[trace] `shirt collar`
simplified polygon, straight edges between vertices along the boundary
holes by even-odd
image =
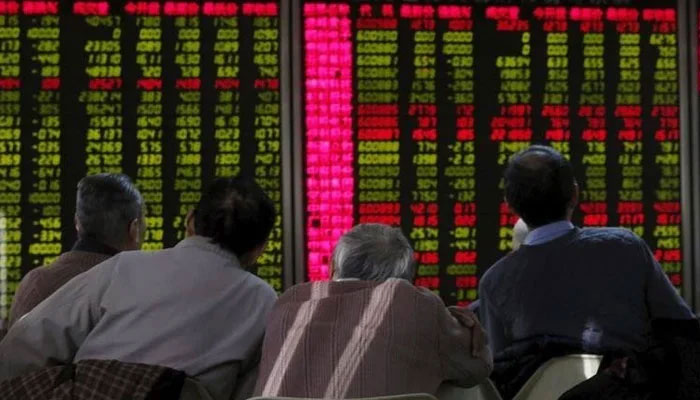
[[[193,247],[216,254],[224,258],[230,259],[235,265],[240,266],[240,263],[236,255],[232,252],[225,249],[219,245],[213,242],[211,238],[197,235],[193,235],[180,241],[175,247],[178,248]]]
[[[72,251],[77,251],[97,253],[106,255],[113,256],[120,252],[120,251],[95,239],[88,237],[82,237],[76,242],[72,248]]]
[[[541,226],[529,232],[525,238],[523,244],[526,245],[536,245],[545,243],[555,239],[567,233],[576,227],[568,220],[563,220]]]

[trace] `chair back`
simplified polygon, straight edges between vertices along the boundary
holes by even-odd
[[[477,386],[469,388],[464,388],[447,383],[443,383],[439,388],[436,397],[440,400],[503,400],[497,389],[490,379],[487,381]]]
[[[602,356],[585,354],[576,354],[551,359],[541,366],[528,380],[525,384],[515,396],[512,400],[556,400],[564,393],[578,384],[590,378],[596,374],[602,360]]]

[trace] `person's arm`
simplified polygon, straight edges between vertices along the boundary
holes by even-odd
[[[489,348],[486,344],[485,334],[475,315],[465,308],[452,307],[448,309],[441,305],[438,309],[440,329],[439,347],[446,381],[464,387],[470,387],[478,384],[487,379],[493,368],[493,359]]]
[[[10,310],[8,328],[15,324],[20,318],[29,312],[40,303],[43,299],[37,287],[41,284],[39,275],[37,275],[37,270],[32,270],[22,279],[15,293]]]
[[[490,302],[487,291],[480,287],[479,314],[480,320],[486,332],[489,342],[491,350],[494,356],[498,354],[503,349],[508,346],[508,341],[505,334],[505,327],[496,310]]]
[[[70,281],[15,323],[0,344],[0,381],[12,378],[42,367],[72,362],[77,351],[102,314],[100,300],[110,281],[110,276],[118,257],[114,257],[77,276]]]
[[[641,241],[640,245],[647,271],[646,298],[647,305],[651,319],[663,318],[670,319],[682,319],[680,320],[694,319],[695,317],[689,307],[673,286],[668,278],[646,244]]]

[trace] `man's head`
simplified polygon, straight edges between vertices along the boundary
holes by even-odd
[[[237,177],[235,178],[220,178],[211,183],[202,196],[196,209],[190,212],[187,217],[186,226],[188,236],[195,235],[207,237],[223,248],[234,253],[239,259],[242,266],[247,267],[252,266],[264,250],[266,243],[275,222],[276,214],[274,205],[270,199],[254,180]]]
[[[573,169],[569,161],[552,148],[538,145],[534,145],[513,156],[510,161],[505,171],[505,199],[514,212],[520,216],[531,229],[561,220],[570,219],[578,198],[578,189],[574,176]]]
[[[359,224],[341,237],[335,247],[332,258],[333,279],[356,279],[368,281],[384,281],[390,278],[401,278],[409,281],[413,279],[415,266],[412,247],[399,229],[380,224]]]
[[[142,196],[128,176],[121,174],[102,173],[85,177],[78,182],[75,219],[76,230],[79,238],[90,238],[112,247],[117,250],[135,250],[140,248],[143,241],[146,227],[143,213],[144,203]]]

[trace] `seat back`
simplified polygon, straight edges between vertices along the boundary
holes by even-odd
[[[602,360],[602,356],[583,354],[578,354],[554,358],[549,360],[539,368],[528,380],[512,400],[556,400],[564,393],[573,387],[595,375]]]
[[[439,388],[436,397],[440,400],[502,400],[501,396],[491,380],[487,380],[487,381],[477,386],[469,388],[463,388],[447,383],[443,383]]]
[[[373,397],[359,398],[355,400],[437,400],[434,396],[424,393],[412,393],[410,394],[405,394]],[[269,397],[261,396],[248,399],[251,400],[321,400],[319,399],[303,398],[281,397]]]

